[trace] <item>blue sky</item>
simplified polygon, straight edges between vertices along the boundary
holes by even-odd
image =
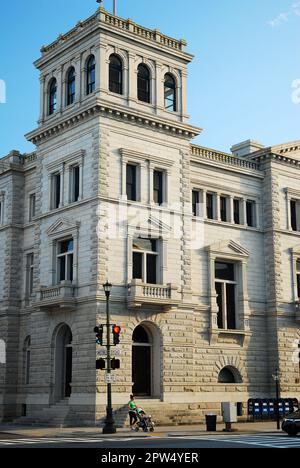
[[[189,70],[188,93],[191,122],[205,130],[195,143],[227,151],[235,143],[251,138],[256,139],[267,145],[300,139],[300,104],[292,101],[292,83],[300,77],[300,2],[296,0],[186,0],[118,0],[118,15],[135,21],[151,28],[158,28],[166,34],[179,38],[187,38],[188,50],[196,56]],[[31,152],[34,148],[22,135],[36,127],[39,110],[39,87],[38,74],[32,63],[39,55],[40,47],[54,40],[60,33],[68,30],[81,19],[85,18],[94,12],[98,5],[95,0],[15,0],[10,2],[1,2],[0,57],[0,80],[6,81],[7,93],[7,102],[0,105],[0,156],[6,155],[12,148]],[[112,6],[112,0],[105,0],[105,6],[109,11]]]

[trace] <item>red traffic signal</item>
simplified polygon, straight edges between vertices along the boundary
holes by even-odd
[[[121,327],[117,325],[113,325],[112,329],[113,335],[113,339],[114,345],[116,345],[120,343],[120,337]]]

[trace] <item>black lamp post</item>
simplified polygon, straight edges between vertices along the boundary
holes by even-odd
[[[111,328],[110,321],[109,300],[112,288],[111,284],[107,282],[103,287],[106,297],[106,301],[107,333],[107,368],[106,372],[107,384],[107,411],[106,416],[105,425],[103,429],[103,434],[112,434],[116,433],[116,429],[113,417],[112,402],[112,396],[111,373],[111,361],[110,326]]]
[[[276,371],[274,375],[273,374],[273,378],[276,384],[276,416],[277,426],[277,430],[280,430],[280,415],[279,408],[280,390],[280,376],[279,371],[277,368]]]

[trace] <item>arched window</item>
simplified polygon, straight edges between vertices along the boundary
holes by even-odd
[[[150,103],[150,71],[145,65],[141,64],[138,67],[137,89],[138,93],[138,100],[143,102]]]
[[[87,87],[86,94],[88,95],[94,92],[95,90],[95,58],[96,57],[92,56],[88,59],[87,64]]]
[[[24,371],[24,384],[27,385],[30,383],[30,371],[31,351],[31,339],[29,335],[25,340],[24,343],[23,353]]]
[[[55,113],[57,108],[57,83],[55,78],[53,78],[50,83],[49,88],[49,115],[51,115]]]
[[[73,67],[69,70],[69,71],[67,75],[67,105],[70,105],[74,103],[75,99],[75,71]]]
[[[115,56],[114,54],[110,56],[109,69],[109,90],[112,92],[122,95],[123,93],[123,71],[122,62],[120,58],[116,55]]]
[[[176,87],[176,82],[173,76],[169,74],[165,74],[164,86],[164,90],[165,106],[166,110],[173,112],[177,112]]]
[[[229,384],[236,383],[239,381],[241,381],[241,379],[237,370],[234,373],[234,369],[228,367],[224,367],[220,372],[218,378],[218,383],[224,383]]]

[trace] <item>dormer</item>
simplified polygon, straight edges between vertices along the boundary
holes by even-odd
[[[147,29],[135,23],[131,19],[125,20],[109,13],[101,6],[92,17],[78,24],[66,34],[61,34],[55,42],[41,49],[42,55],[35,63],[40,72],[41,92],[40,125],[47,125],[62,117],[72,116],[78,107],[82,108],[94,102],[106,105],[108,104],[137,111],[143,114],[151,114],[169,121],[184,123],[188,123],[187,106],[187,92],[186,88],[187,68],[193,57],[185,51],[186,44],[185,40],[177,40],[164,35],[160,31]]]

